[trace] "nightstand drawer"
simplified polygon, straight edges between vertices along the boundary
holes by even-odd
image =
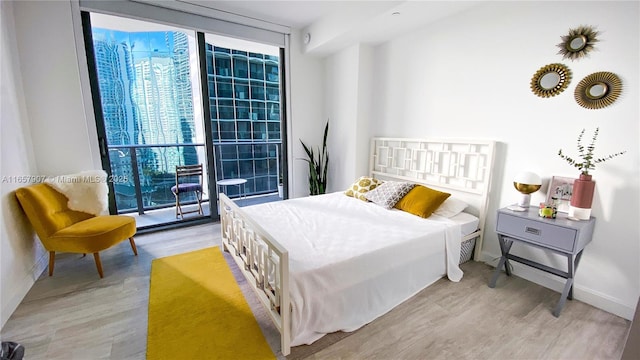
[[[504,235],[516,237],[525,240],[543,245],[549,247],[571,252],[573,251],[576,237],[576,230],[555,225],[536,221],[529,219],[511,215],[499,212],[498,216],[497,227],[496,231]]]

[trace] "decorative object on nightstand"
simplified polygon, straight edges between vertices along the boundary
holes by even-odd
[[[594,50],[594,44],[599,41],[597,38],[598,32],[591,26],[579,26],[578,28],[570,29],[568,35],[562,36],[562,42],[557,45],[560,49],[558,54],[563,55],[563,59],[577,60],[586,57],[590,51]]]
[[[557,215],[557,208],[555,204],[553,203],[540,203],[539,216],[545,218],[555,219]]]
[[[556,219],[549,219],[538,216],[538,209],[532,208],[525,212],[515,212],[506,208],[498,209],[496,230],[502,255],[498,264],[488,284],[489,288],[494,288],[498,277],[503,267],[507,275],[511,276],[510,260],[535,268],[566,279],[565,285],[560,298],[553,312],[554,316],[558,317],[567,300],[573,298],[573,284],[576,271],[584,249],[591,241],[596,219],[592,217],[585,221],[577,222],[569,220],[566,214],[557,214]],[[542,264],[510,253],[511,248],[514,243],[532,246],[567,257],[567,271]]]
[[[573,185],[576,179],[568,177],[552,176],[547,192],[546,204],[554,204],[558,212],[569,213],[569,205],[573,191]]]
[[[521,172],[516,175],[513,182],[515,189],[521,193],[521,195],[517,204],[509,207],[511,210],[518,211],[526,211],[530,204],[530,194],[535,192],[539,190],[542,184],[541,178],[536,174],[532,172]]]
[[[600,128],[596,128],[590,144],[586,147],[582,145],[582,140],[585,130],[584,128],[579,135],[577,141],[578,145],[577,147],[579,156],[582,160],[581,162],[566,155],[560,149],[558,155],[565,160],[571,165],[579,169],[581,173],[579,178],[574,181],[570,203],[569,212],[569,218],[577,220],[589,220],[595,185],[595,183],[588,171],[595,169],[595,164],[601,163],[625,153],[626,151],[611,154],[601,158],[595,158],[593,153],[595,148],[595,144]]]
[[[577,178],[574,182],[572,198],[570,202],[569,215],[570,218],[580,220],[585,220],[590,217],[592,201],[595,190],[595,183],[592,179],[592,175],[580,174],[578,180]]]

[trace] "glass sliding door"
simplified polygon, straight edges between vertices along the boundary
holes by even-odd
[[[283,155],[283,145],[281,107],[281,65],[280,48],[211,34],[204,34],[204,45],[206,56],[207,83],[209,102],[211,130],[210,142],[213,146],[216,181],[231,179],[242,179],[247,181],[244,187],[228,187],[225,191],[232,198],[244,195],[254,200],[240,202],[241,205],[268,201],[276,201],[284,198],[282,186],[286,168]]]
[[[166,26],[147,21],[134,20],[122,17],[83,12],[84,35],[92,40],[87,50],[94,85],[93,92],[100,143],[105,167],[110,169],[114,182],[110,184],[112,196],[117,213],[137,216],[138,227],[155,226],[184,221],[175,214],[176,200],[171,188],[176,185],[176,166],[202,164],[207,167],[199,73],[195,31]],[[203,219],[210,215],[207,171],[202,178],[204,213],[194,213],[184,216],[184,220]],[[196,206],[196,193],[180,194],[183,209]]]

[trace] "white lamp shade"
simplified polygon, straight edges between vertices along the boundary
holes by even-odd
[[[530,199],[530,194],[536,191],[541,187],[542,183],[541,177],[532,172],[519,172],[514,179],[514,186],[521,194],[520,198],[517,204],[518,211],[522,211],[529,207]]]
[[[514,182],[517,183],[529,185],[542,185],[542,181],[540,176],[532,172],[525,172],[527,171],[518,173],[514,179]]]

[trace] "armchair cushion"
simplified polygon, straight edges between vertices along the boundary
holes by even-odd
[[[125,239],[132,237],[136,231],[136,226],[135,219],[129,216],[115,215],[109,216],[101,216],[95,217],[76,223],[57,232],[50,237],[51,246],[55,247],[57,251],[80,253],[94,253],[108,248],[116,244]]]

